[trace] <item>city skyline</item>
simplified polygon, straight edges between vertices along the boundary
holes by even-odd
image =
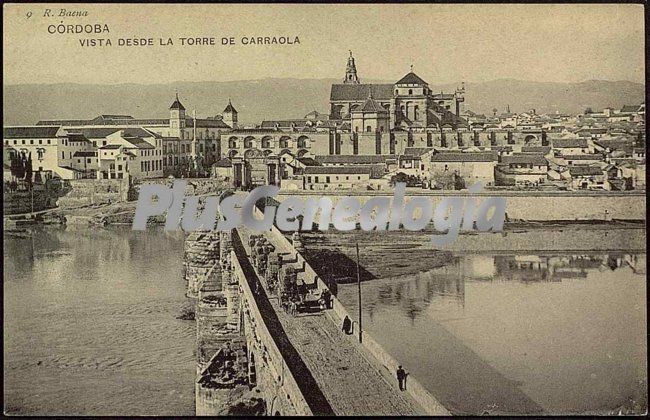
[[[546,82],[580,82],[586,80],[625,80],[640,83],[645,82],[643,5],[390,5],[377,9],[367,5],[297,5],[289,9],[274,6],[246,5],[246,15],[238,14],[244,5],[199,5],[189,8],[178,5],[150,5],[155,21],[142,20],[136,12],[138,5],[121,5],[119,9],[109,5],[77,5],[67,10],[88,10],[88,16],[63,18],[66,23],[97,23],[109,25],[110,32],[96,36],[114,39],[112,47],[81,47],[78,40],[93,37],[85,34],[48,34],[47,26],[60,20],[43,17],[44,9],[58,10],[55,5],[6,5],[4,9],[5,36],[14,41],[5,46],[4,61],[5,84],[51,83],[112,84],[133,83],[142,84],[193,81],[229,81],[277,78],[317,79],[336,77],[341,74],[341,64],[350,49],[355,53],[361,80],[393,80],[396,74],[406,74],[412,65],[416,73],[433,84],[511,79]],[[240,45],[241,38],[252,36],[300,37],[300,45]],[[159,46],[158,38],[216,37],[216,46]],[[155,45],[147,47],[118,47],[116,39],[151,36]],[[227,48],[219,45],[222,36],[233,36],[238,44]],[[22,49],[41,52],[37,54],[19,54]],[[67,65],[42,66],[43,61]],[[30,10],[33,14],[29,20],[25,16]]]

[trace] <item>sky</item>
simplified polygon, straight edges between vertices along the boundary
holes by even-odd
[[[118,84],[123,83],[170,83],[178,81],[224,81],[272,78],[343,78],[349,49],[353,51],[360,79],[395,80],[408,72],[412,64],[416,73],[432,84],[456,83],[460,81],[477,82],[501,79],[559,82],[578,82],[591,79],[645,82],[644,51],[644,9],[640,4],[481,5],[473,4],[364,5],[304,4],[249,5],[221,4],[165,5],[133,4],[129,5],[37,4],[3,4],[3,68],[5,84],[48,83]],[[98,34],[50,34],[47,29],[62,24],[67,25],[106,24],[111,32]],[[242,37],[266,37],[299,37],[300,43],[291,45],[242,45]],[[180,37],[215,37],[215,46],[181,46]],[[118,46],[118,38],[153,38],[154,46]],[[82,47],[79,41],[87,38],[110,38],[111,47]],[[58,17],[62,7],[68,11],[87,11],[87,17]],[[236,45],[221,46],[221,37],[234,37]],[[159,45],[161,39],[172,38],[174,45]]]

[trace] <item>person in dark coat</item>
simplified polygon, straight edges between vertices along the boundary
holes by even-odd
[[[403,368],[400,364],[396,372],[400,390],[402,391],[406,390],[406,379],[408,375],[408,374]]]
[[[351,328],[352,324],[350,318],[346,315],[343,321],[342,330],[347,334],[351,334]]]

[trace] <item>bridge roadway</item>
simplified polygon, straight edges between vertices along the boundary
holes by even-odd
[[[314,398],[319,399],[325,398],[329,407],[321,407],[318,411],[326,415],[328,411],[338,415],[408,415],[425,414],[424,410],[406,393],[399,390],[396,379],[383,373],[359,344],[353,336],[345,335],[337,325],[325,313],[289,315],[281,307],[277,298],[267,299],[280,325],[270,325],[269,328],[282,328],[284,333],[271,331],[275,335],[286,336],[302,361],[297,367],[306,367],[311,375],[294,371],[296,363],[291,363],[291,357],[287,357],[289,366],[302,388],[308,388],[305,397],[309,398],[309,385],[302,381],[315,382],[320,391]],[[270,294],[250,263],[251,251],[247,243],[252,232],[240,227],[233,236],[233,246],[237,254],[237,248],[241,247],[245,250],[247,263],[250,267],[255,283],[264,288],[265,296]],[[282,250],[271,235],[264,233],[268,240],[275,245],[278,250]],[[295,267],[300,271],[301,267]]]

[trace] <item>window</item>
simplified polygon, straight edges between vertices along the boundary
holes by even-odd
[[[314,179],[316,180],[313,182],[317,183],[319,182],[319,180],[318,175],[317,177],[316,175]]]
[[[43,160],[44,158],[45,149],[40,148],[38,149],[37,150],[37,159],[39,160]]]
[[[408,92],[409,95],[412,95],[413,94],[413,90],[411,89],[409,89]]]
[[[371,126],[369,124],[366,128],[367,133],[368,132],[371,132],[372,130]]]
[[[118,171],[122,171],[122,165],[118,165]]]
[[[331,181],[330,182],[330,178],[328,175],[326,178],[326,183],[330,183]]]

